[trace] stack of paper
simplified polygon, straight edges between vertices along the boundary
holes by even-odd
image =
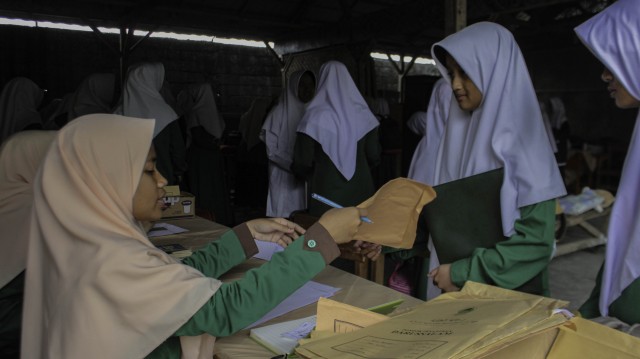
[[[475,283],[468,282],[462,292],[450,293],[416,307],[411,312],[373,324],[362,329],[309,342],[296,348],[296,353],[305,358],[357,359],[366,358],[416,358],[426,356],[437,358],[469,358],[485,355],[524,338],[561,325],[568,319],[563,314],[555,314],[555,310],[564,306],[566,302],[510,291]],[[317,320],[319,324],[323,320],[319,311]],[[334,317],[334,323],[341,319]]]

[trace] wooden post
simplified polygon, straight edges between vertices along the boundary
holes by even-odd
[[[467,0],[445,0],[445,36],[456,32],[464,28],[467,24]]]

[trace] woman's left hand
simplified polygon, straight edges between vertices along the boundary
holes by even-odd
[[[356,250],[358,252],[364,255],[372,261],[376,261],[379,257],[381,253],[382,249],[382,245],[374,243],[366,242],[359,240],[353,242],[353,246]]]
[[[261,219],[256,219],[245,222],[255,239],[265,241],[277,243],[283,247],[287,247],[290,243],[301,235],[305,233],[305,230],[300,226],[292,222],[282,218],[265,218]]]
[[[441,289],[442,291],[447,292],[459,291],[460,289],[452,283],[450,275],[450,270],[451,264],[443,264],[438,267],[432,270],[428,275],[432,280],[434,285]]]

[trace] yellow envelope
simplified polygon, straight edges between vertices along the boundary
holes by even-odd
[[[370,198],[362,203],[358,207],[367,209],[367,216],[372,220],[373,224],[364,223],[360,226],[354,239],[388,246],[396,248],[411,248],[415,240],[418,218],[424,205],[436,198],[436,193],[431,187],[419,182],[404,178],[397,178],[386,183]]]
[[[627,334],[605,326],[582,318],[578,317],[571,319],[570,323],[561,327],[555,342],[546,358],[551,359],[580,358],[585,359],[593,359],[610,358],[623,359],[640,358],[640,339]]]

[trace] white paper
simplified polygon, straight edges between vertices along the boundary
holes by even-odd
[[[171,224],[165,223],[155,223],[153,227],[148,231],[147,236],[150,237],[156,237],[169,235],[187,232],[188,230]]]
[[[304,285],[288,297],[272,310],[263,317],[245,328],[245,329],[249,329],[276,317],[283,315],[291,311],[316,302],[317,302],[321,296],[327,298],[332,296],[341,289],[322,284],[313,281],[309,281]]]
[[[267,242],[259,240],[255,240],[257,246],[259,251],[254,257],[255,258],[261,259],[266,261],[270,261],[271,257],[276,253],[285,250],[279,244],[271,242]]]

